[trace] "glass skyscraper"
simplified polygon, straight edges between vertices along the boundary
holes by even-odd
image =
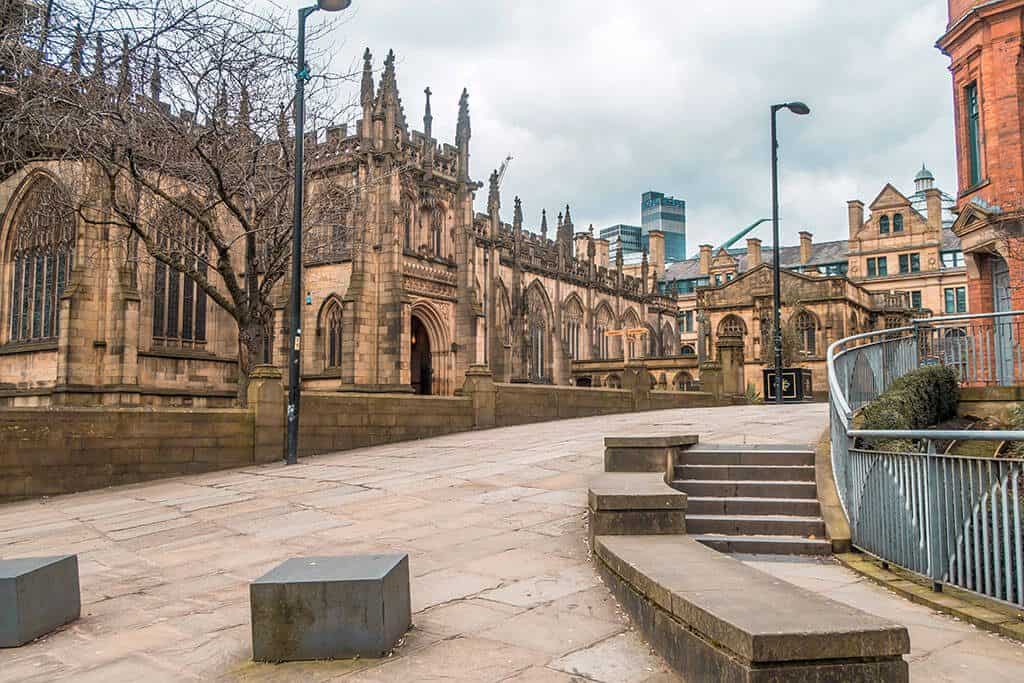
[[[674,262],[686,260],[686,201],[664,196],[661,192],[648,191],[642,195],[642,240],[646,245],[648,233],[653,230],[658,230],[664,233],[665,239],[665,262]]]
[[[641,252],[645,245],[642,227],[620,224],[601,229],[600,238],[609,241],[609,260],[614,263],[618,252],[621,248],[624,257],[630,254]]]

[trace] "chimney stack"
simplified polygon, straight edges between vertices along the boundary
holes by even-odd
[[[663,232],[658,230],[650,230],[648,238],[648,246],[650,258],[650,264],[651,270],[656,276],[664,273],[665,267],[665,237]]]
[[[856,235],[863,226],[864,222],[864,203],[858,200],[848,201],[849,239],[854,239]]]
[[[812,252],[812,241],[813,235],[806,231],[802,231],[799,233],[800,239],[800,260],[801,264],[806,265],[811,260]]]
[[[762,264],[762,241],[758,238],[747,238],[747,270],[751,270]]]
[[[595,266],[607,268],[609,267],[609,242],[607,239],[599,238],[595,240]]]
[[[926,204],[927,222],[931,231],[938,231],[941,235],[942,225],[942,203],[940,190],[935,188],[925,190]]]
[[[708,244],[704,244],[699,246],[700,252],[699,258],[700,260],[700,274],[706,276],[710,274],[710,271],[712,259],[712,245]]]

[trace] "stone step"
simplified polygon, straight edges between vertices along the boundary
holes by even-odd
[[[719,551],[727,553],[780,555],[831,555],[831,545],[829,541],[818,539],[809,539],[797,536],[735,536],[719,534],[699,534],[692,537],[707,546]]]
[[[804,465],[813,466],[815,457],[813,451],[804,446],[787,446],[768,448],[756,448],[741,446],[717,447],[701,446],[683,451],[681,455],[681,464],[694,465]]]
[[[761,481],[683,480],[674,480],[671,485],[675,489],[696,497],[733,497],[756,498],[782,498],[817,499],[816,484],[812,482],[775,482]]]
[[[721,534],[745,536],[791,536],[823,538],[826,534],[822,518],[810,516],[806,517],[783,515],[704,515],[687,513],[686,518],[687,532],[693,534]]]
[[[714,496],[705,497],[692,496],[688,498],[688,514],[721,515],[792,515],[816,517],[820,515],[820,506],[817,500],[786,498],[753,498],[722,496],[718,497]]]
[[[727,465],[723,464],[703,465],[684,464],[675,468],[675,478],[682,480],[717,480],[740,481],[794,481],[813,482],[815,478],[815,470],[814,466],[798,465]]]

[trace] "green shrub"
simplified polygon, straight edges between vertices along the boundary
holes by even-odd
[[[862,409],[863,430],[917,430],[929,428],[956,416],[960,397],[958,376],[954,369],[946,367],[934,366],[917,370],[897,379],[889,389]],[[906,450],[914,444],[903,441],[875,440],[867,444],[868,447],[883,450]]]

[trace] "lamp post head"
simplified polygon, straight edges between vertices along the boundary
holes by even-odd
[[[786,104],[785,107],[795,114],[800,115],[810,115],[810,110],[809,106],[802,102],[792,102]]]
[[[321,10],[331,12],[341,11],[347,9],[351,4],[351,0],[317,0],[317,7]]]

